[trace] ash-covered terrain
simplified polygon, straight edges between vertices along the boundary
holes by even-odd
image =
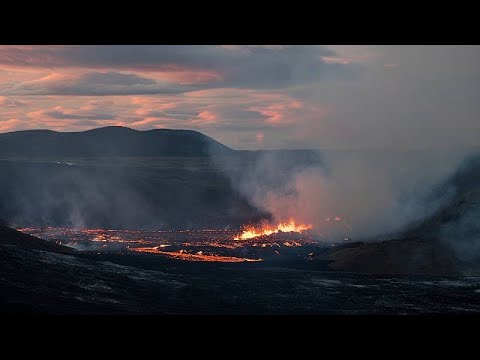
[[[322,271],[317,263],[309,262],[288,266],[269,263],[227,263],[193,262],[164,258],[153,254],[132,255],[80,253],[68,248],[28,236],[2,226],[0,232],[0,313],[4,314],[425,314],[448,313],[480,313],[480,277],[452,277],[375,275]]]

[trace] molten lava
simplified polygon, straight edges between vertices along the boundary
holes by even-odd
[[[311,225],[297,225],[292,219],[284,224],[251,228],[244,228],[245,232],[241,235],[239,230],[214,230],[210,229],[182,230],[133,230],[53,228],[21,228],[20,231],[89,253],[113,253],[117,254],[148,253],[184,261],[223,262],[227,263],[258,262],[279,255],[303,256],[303,252],[309,252],[318,247],[319,241],[313,237],[316,233],[312,232],[299,233],[304,230],[310,229]],[[275,235],[281,231],[285,233]]]
[[[289,222],[281,223],[273,227],[271,226],[264,226],[260,228],[251,227],[244,230],[239,236],[234,238],[236,240],[245,240],[253,238],[262,236],[269,235],[280,232],[301,232],[312,228],[312,225],[300,224],[296,224],[294,219],[290,219]]]
[[[264,259],[258,259],[244,258],[229,256],[223,256],[215,254],[204,254],[202,250],[194,254],[189,253],[185,250],[175,251],[170,252],[158,250],[158,247],[143,247],[141,248],[131,248],[130,250],[135,252],[146,253],[152,253],[179,260],[193,261],[212,262],[258,262]]]

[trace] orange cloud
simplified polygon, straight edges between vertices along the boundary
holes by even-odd
[[[134,127],[135,128],[142,128],[150,126],[154,126],[155,127],[159,125],[162,121],[162,120],[166,120],[156,117],[146,117],[146,118],[131,123],[130,126]]]
[[[197,116],[205,122],[203,123],[212,123],[216,122],[217,118],[218,118],[216,114],[210,111],[201,111]]]
[[[100,109],[111,108],[112,110],[115,105],[116,105],[115,101],[111,100],[90,100],[92,101],[88,101],[79,108],[79,110],[84,111],[94,111]]]
[[[20,120],[15,118],[10,118],[12,119],[5,120],[1,120],[0,123],[0,132],[6,132],[18,130],[24,128],[25,124],[24,122]]]
[[[164,103],[156,103],[146,102],[138,103],[136,104],[140,104],[144,105],[144,106],[135,110],[135,114],[143,116],[143,115],[147,115],[153,112],[153,111],[158,112],[166,110],[175,108],[178,104],[174,102]],[[145,106],[148,105],[150,106]]]
[[[0,96],[0,106],[11,108],[20,107],[20,106],[24,106],[27,104],[26,102],[22,100],[18,100],[17,98],[8,97],[4,96]]]
[[[267,118],[266,121],[267,123],[276,125],[290,123],[295,121],[294,112],[295,110],[299,110],[303,108],[303,102],[296,100],[292,100],[286,103],[276,103],[271,105],[265,106],[255,106],[250,108],[250,110],[259,112],[262,115]]]

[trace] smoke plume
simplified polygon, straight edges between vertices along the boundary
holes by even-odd
[[[214,156],[216,166],[228,175],[234,187],[255,206],[271,214],[273,223],[291,218],[299,222],[312,224],[331,241],[336,241],[348,236],[360,240],[378,239],[402,230],[407,226],[417,223],[433,214],[452,199],[456,190],[448,181],[465,157],[465,151],[443,151],[344,151],[304,152],[266,151],[244,156],[243,160]],[[329,225],[335,218],[340,220],[335,228]]]

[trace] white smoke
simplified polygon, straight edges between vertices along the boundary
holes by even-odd
[[[317,154],[319,161],[300,161],[294,152],[261,152],[251,162],[243,163],[223,157],[215,157],[215,164],[229,176],[234,187],[255,206],[272,214],[274,221],[283,221],[292,217],[299,222],[313,224],[316,229],[323,233],[332,235],[332,225],[326,223],[326,219],[340,218],[345,231],[337,236],[330,241],[342,239],[346,235],[365,240],[380,238],[384,235],[390,235],[403,229],[408,225],[420,221],[433,214],[438,208],[447,203],[455,193],[455,188],[444,185],[448,179],[456,170],[464,158],[465,151],[397,151],[373,151],[353,152],[331,151]]]

